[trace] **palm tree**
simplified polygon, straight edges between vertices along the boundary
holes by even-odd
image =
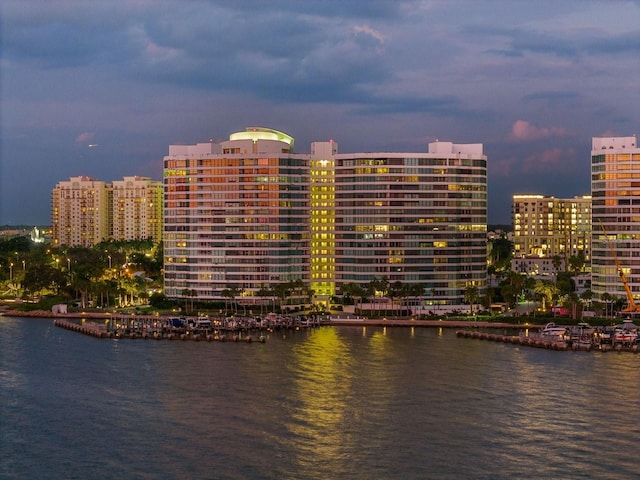
[[[542,302],[542,310],[546,312],[547,302],[551,304],[555,295],[557,294],[557,287],[552,281],[548,280],[541,280],[537,282],[533,290],[539,294],[540,294]]]
[[[583,269],[586,262],[584,251],[579,251],[578,254],[569,258],[568,263],[573,276],[577,276]]]
[[[401,281],[396,281],[392,284],[391,284],[388,290],[388,294],[391,300],[391,305],[395,314],[394,299],[399,297],[401,301],[404,296],[404,290],[405,286],[403,285]],[[401,304],[402,307],[402,301]]]
[[[379,279],[375,278],[371,281],[369,283],[370,290],[373,292],[374,298],[375,298],[379,292],[380,296],[384,299],[386,298],[389,286],[388,278],[384,276]]]
[[[470,304],[470,314],[473,315],[474,313],[474,309],[475,303],[478,297],[478,290],[477,286],[473,285],[468,285],[465,290],[464,297],[465,302]]]
[[[580,297],[587,305],[588,309],[590,309],[591,301],[593,297],[593,293],[590,289],[583,291]]]
[[[560,271],[560,267],[562,266],[563,260],[562,262],[562,257],[559,255],[554,255],[552,258],[552,263],[556,277]],[[565,268],[567,267],[565,264]]]
[[[577,316],[577,308],[580,303],[580,299],[578,295],[574,292],[572,292],[567,295],[565,302],[565,305],[569,307],[571,310],[571,318],[576,320]]]
[[[282,305],[286,303],[286,299],[290,297],[291,291],[291,282],[285,283],[280,283],[275,285],[273,289],[275,294],[279,301],[279,306],[281,313],[284,306]]]
[[[418,284],[414,284],[408,285],[407,291],[407,295],[413,299],[415,303],[414,304],[416,307],[421,304],[421,300],[424,295],[425,288],[423,284]]]
[[[256,296],[257,296],[261,298],[260,303],[260,310],[261,316],[263,313],[263,309],[266,309],[266,307],[264,299],[272,295],[272,290],[267,287],[263,284],[260,289],[256,292]]]
[[[360,304],[362,304],[362,298],[366,295],[366,291],[360,285],[350,282],[342,285],[341,290],[342,294],[353,298],[354,302],[354,312],[358,313],[358,300],[360,300]]]

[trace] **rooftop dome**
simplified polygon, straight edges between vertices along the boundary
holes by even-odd
[[[282,132],[272,129],[261,127],[249,127],[244,131],[232,133],[229,138],[230,141],[237,140],[251,140],[256,143],[259,140],[273,140],[283,142],[293,147],[294,142],[294,138]]]

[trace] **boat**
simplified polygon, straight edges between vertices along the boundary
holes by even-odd
[[[574,327],[570,328],[571,336],[571,340],[574,344],[583,345],[590,345],[594,339],[594,336],[597,330],[586,322],[580,322]]]
[[[638,339],[638,335],[640,327],[636,325],[629,320],[625,320],[623,323],[616,326],[614,332],[614,344],[618,344],[629,345],[637,343]]]
[[[543,337],[548,337],[552,339],[559,340],[568,340],[571,338],[571,334],[570,330],[566,327],[556,325],[554,322],[549,322],[551,323],[546,324],[541,333]]]

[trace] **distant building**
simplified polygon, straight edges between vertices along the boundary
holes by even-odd
[[[563,258],[561,258],[557,266],[557,271],[552,258],[548,257],[528,256],[523,257],[513,257],[511,261],[511,270],[518,273],[523,273],[529,276],[540,279],[554,279],[558,272],[563,271],[565,267]]]
[[[625,288],[616,264],[616,258],[627,281],[630,290],[637,303],[640,290],[640,151],[635,136],[628,137],[594,137],[592,141],[591,162],[591,174],[593,229],[592,289],[595,298],[600,299],[607,292],[617,297],[626,298]]]
[[[514,232],[513,238],[514,244],[513,261],[535,257],[546,258],[561,257],[563,264],[567,264],[570,257],[584,254],[587,269],[591,259],[591,196],[586,195],[567,199],[562,199],[551,196],[516,194],[513,198],[513,204],[512,208]],[[542,265],[538,265],[538,269],[543,270]]]
[[[53,244],[57,246],[61,245],[90,247],[108,238],[109,234],[108,218],[110,195],[109,187],[105,182],[82,176],[78,176],[58,183],[52,192],[52,216]]]
[[[52,244],[57,245],[90,247],[107,239],[122,240],[141,240],[151,238],[158,242],[162,239],[162,183],[143,177],[125,177],[120,181],[115,181],[111,184],[86,177],[78,176],[58,183],[52,191]]]
[[[116,240],[135,240],[152,238],[156,243],[162,239],[163,191],[162,182],[154,181],[146,177],[131,176],[112,182],[112,197],[111,202],[112,210],[110,224],[111,228],[110,237]]]

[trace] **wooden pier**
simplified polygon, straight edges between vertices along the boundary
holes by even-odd
[[[562,351],[598,351],[602,352],[613,351],[639,353],[639,344],[619,344],[594,343],[590,341],[572,340],[565,340],[556,338],[552,336],[545,336],[538,334],[512,336],[476,331],[466,330],[456,331],[457,337],[508,343],[524,346],[548,349]]]
[[[259,343],[266,343],[266,336],[260,332],[256,335],[252,335],[250,331],[244,330],[233,330],[215,327],[207,328],[191,328],[187,327],[181,328],[172,326],[164,321],[147,317],[123,316],[115,316],[108,319],[103,323],[97,323],[93,321],[74,322],[66,319],[54,319],[54,325],[61,328],[97,338],[113,338],[144,339],[167,340],[236,342],[251,343],[255,341]]]

